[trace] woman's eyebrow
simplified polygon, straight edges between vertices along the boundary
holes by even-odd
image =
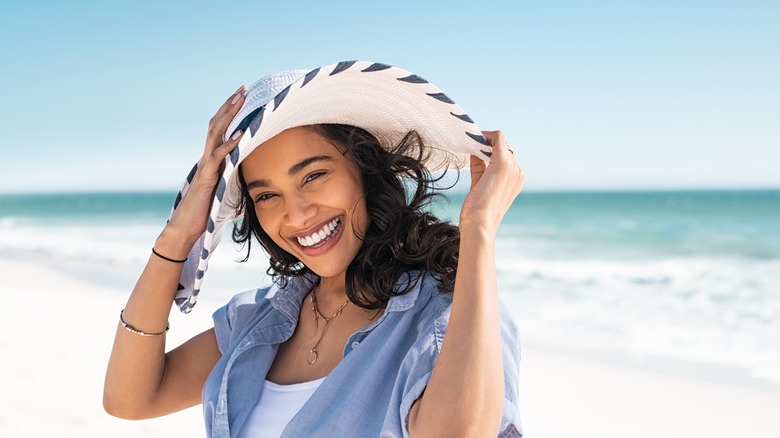
[[[291,166],[288,171],[288,174],[291,178],[311,164],[324,161],[333,161],[332,157],[325,155],[321,155],[319,156],[315,156],[309,157]],[[247,184],[247,190],[258,188],[269,187],[271,184],[269,180],[265,179],[257,179]]]
[[[317,162],[324,161],[333,161],[332,157],[325,155],[320,155],[318,156],[313,156],[305,159],[294,165],[289,168],[288,173],[290,177],[294,176],[305,168],[309,165]]]
[[[258,179],[247,184],[247,190],[251,190],[255,188],[263,188],[271,186],[269,180],[265,179]]]

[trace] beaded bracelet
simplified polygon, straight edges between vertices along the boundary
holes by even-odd
[[[120,322],[126,330],[137,335],[144,336],[162,336],[166,334],[169,330],[170,326],[169,322],[168,322],[164,331],[157,333],[147,333],[143,331],[137,329],[125,322],[123,318],[123,314],[124,308],[120,312]]]

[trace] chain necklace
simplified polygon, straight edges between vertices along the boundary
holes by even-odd
[[[311,349],[309,354],[307,357],[307,361],[311,366],[318,360],[318,347],[324,336],[332,320],[341,315],[344,309],[350,301],[347,299],[332,316],[328,318],[321,314],[318,308],[316,297],[316,286],[312,291],[310,297],[310,301],[312,305],[312,310],[315,315],[315,330],[318,330],[318,324],[319,318],[322,318],[325,322],[322,332],[319,338],[315,344]]]

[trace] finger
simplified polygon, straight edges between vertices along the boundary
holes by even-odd
[[[230,96],[226,100],[209,122],[207,146],[218,147],[223,143],[221,138],[230,122],[242,106],[245,100],[245,95],[246,87],[242,85]]]
[[[238,130],[226,141],[208,152],[206,160],[208,161],[209,169],[213,168],[221,165],[227,155],[231,153],[237,146],[241,139],[245,131]]]
[[[238,129],[227,141],[217,148],[218,153],[220,154],[222,159],[236,147],[240,141],[243,136],[244,131]]]
[[[515,151],[515,149],[507,144],[507,149],[510,154],[511,159],[516,163],[518,162],[517,157]]]
[[[498,130],[496,131],[482,131],[483,136],[486,138],[492,147],[492,153],[490,162],[492,162],[494,156],[498,160],[510,155],[505,137],[502,131]]]
[[[246,87],[242,84],[225,102],[222,106],[234,105],[238,96],[243,96],[244,92],[246,91]]]
[[[224,118],[224,115],[229,114],[234,114],[238,112],[242,105],[245,98],[246,87],[242,84],[233,94],[229,96],[217,112],[214,118]]]

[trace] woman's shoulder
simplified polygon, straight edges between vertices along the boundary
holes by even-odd
[[[267,286],[262,287],[241,292],[234,295],[224,307],[229,312],[234,312],[238,313],[245,312],[253,313],[259,308],[270,306],[273,299],[277,306],[283,306],[289,303],[299,302],[311,287],[311,279],[305,278],[292,277],[284,280],[278,280]]]
[[[221,332],[230,333],[246,324],[252,317],[265,306],[270,306],[270,302],[269,297],[273,297],[275,286],[269,286],[245,291],[236,294],[224,305],[215,311],[212,317],[218,334]]]
[[[441,287],[441,282],[435,274],[429,271],[416,270],[404,273],[396,282],[396,293],[400,294],[393,296],[388,303],[388,306],[392,308],[406,308],[420,311],[433,307],[440,308],[450,306],[452,301],[452,295],[451,291],[444,291]]]
[[[392,297],[388,304],[388,311],[401,311],[404,318],[411,318],[416,321],[417,331],[421,333],[445,329],[449,319],[452,303],[452,292],[441,289],[441,282],[435,274],[428,271],[410,271],[398,280],[398,287],[410,287],[405,294]]]
[[[215,324],[218,320],[231,330],[251,323],[264,315],[268,316],[272,314],[277,317],[291,320],[297,320],[302,299],[312,286],[311,279],[300,277],[295,277],[280,281],[276,281],[269,286],[263,287],[242,292],[234,295],[228,303],[214,313]]]
[[[251,310],[268,302],[268,298],[273,296],[276,288],[272,286],[263,287],[240,292],[234,295],[223,307],[227,312],[235,314],[236,312]]]

